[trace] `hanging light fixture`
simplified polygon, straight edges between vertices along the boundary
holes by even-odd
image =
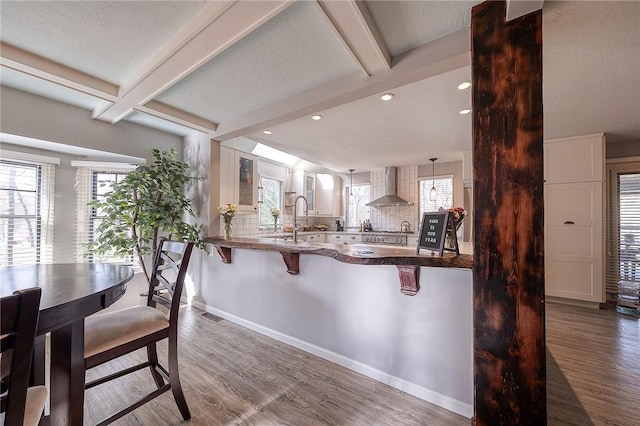
[[[350,176],[350,196],[353,196],[353,172],[356,170],[352,168],[350,170],[349,168]]]
[[[429,158],[432,163],[432,187],[430,191],[429,199],[432,201],[436,201],[437,197],[437,192],[438,192],[435,186],[435,162],[438,158]]]

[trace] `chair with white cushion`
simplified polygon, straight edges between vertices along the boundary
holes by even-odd
[[[146,306],[138,306],[88,317],[85,322],[85,371],[141,348],[146,348],[148,361],[84,384],[86,390],[111,380],[144,368],[149,367],[156,386],[155,390],[141,399],[107,418],[99,424],[109,424],[165,392],[171,388],[176,403],[185,421],[191,417],[180,383],[178,367],[178,316],[186,271],[194,243],[161,240],[152,271]],[[168,371],[158,361],[156,342],[168,338]]]
[[[38,287],[14,292],[12,296],[7,296],[0,299],[1,330],[0,335],[0,376],[2,389],[0,399],[0,417],[3,425],[17,425],[34,426],[39,424],[42,415],[47,395],[47,389],[43,386],[28,387],[30,377],[35,335],[38,322],[41,291]]]

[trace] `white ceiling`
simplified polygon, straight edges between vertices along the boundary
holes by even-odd
[[[0,5],[0,66],[2,84],[91,110],[94,118],[116,124],[123,119],[179,135],[197,131],[233,146],[236,140],[245,147],[247,138],[278,148],[338,172],[373,170],[387,165],[426,164],[428,158],[459,159],[463,150],[471,149],[471,115],[461,116],[458,111],[470,106],[470,90],[458,91],[456,85],[470,78],[469,28],[470,8],[479,1],[225,1],[205,2],[185,1],[15,2],[3,0]],[[609,141],[639,141],[640,133],[640,2],[546,2],[543,7],[543,35],[545,138],[607,132]],[[381,102],[378,95],[390,91],[396,95],[392,101]],[[319,122],[309,119],[316,112],[324,117]],[[268,128],[274,132],[269,137],[261,132]]]

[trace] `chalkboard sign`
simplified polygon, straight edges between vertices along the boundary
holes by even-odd
[[[438,252],[441,257],[445,251],[452,251],[459,255],[457,237],[455,233],[455,226],[453,217],[449,211],[444,212],[428,212],[423,214],[420,230],[417,251],[419,253],[420,249],[424,249]],[[447,227],[454,237],[454,248],[445,247],[445,243],[447,232]]]

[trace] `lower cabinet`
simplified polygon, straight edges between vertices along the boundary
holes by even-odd
[[[546,295],[592,302],[604,302],[605,296],[604,271],[604,251],[603,190],[601,182],[584,182],[577,183],[545,185],[545,267]]]
[[[313,234],[308,234],[298,235],[298,241],[307,242],[318,242],[323,243],[326,241],[325,237],[326,237],[324,233],[311,233]]]
[[[343,234],[328,234],[326,243],[339,244],[355,244],[361,242],[361,236],[358,234],[341,233]]]

